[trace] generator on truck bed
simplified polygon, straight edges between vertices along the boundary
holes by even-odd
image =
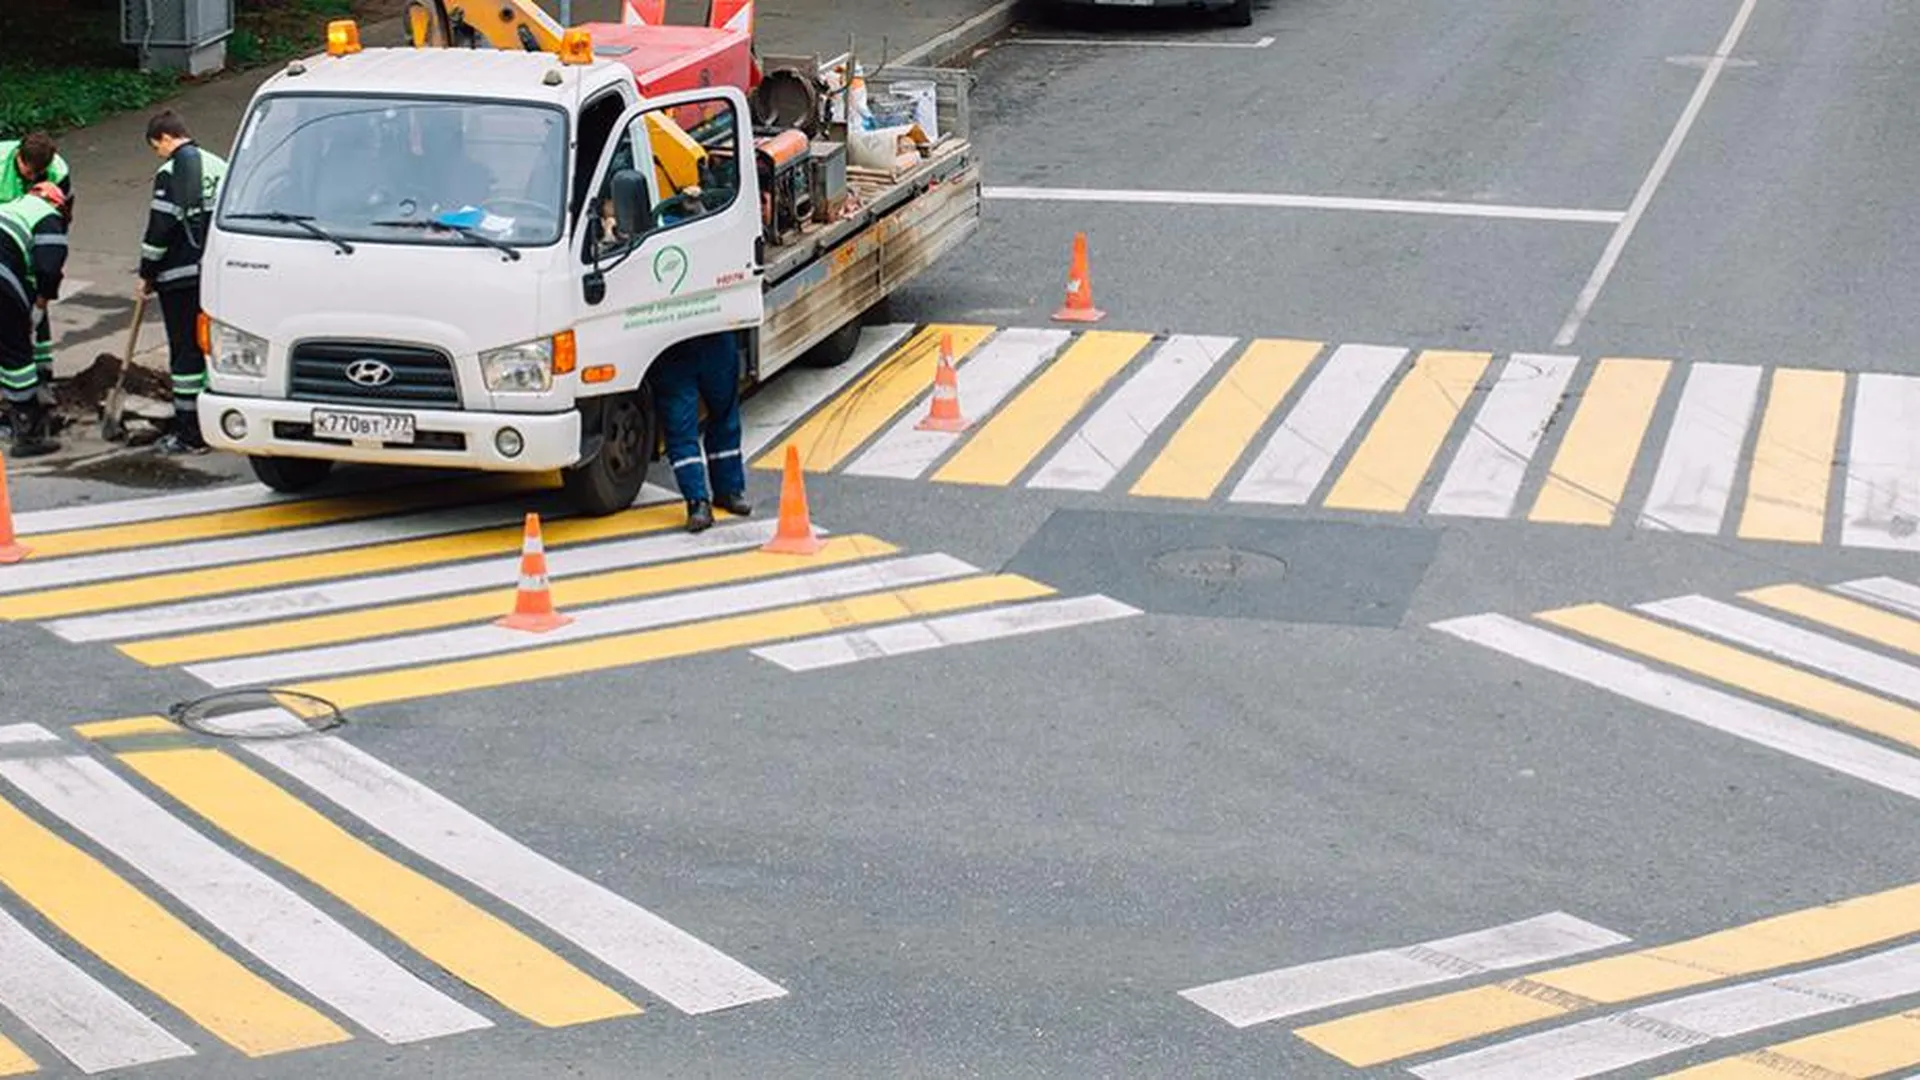
[[[202,261],[202,326],[211,382],[198,407],[209,443],[249,457],[257,477],[280,491],[317,485],[337,461],[511,472],[561,471],[574,506],[601,515],[632,505],[659,445],[647,377],[652,362],[674,343],[720,331],[740,334],[744,390],[797,362],[829,366],[850,356],[864,314],[972,234],[980,219],[980,169],[967,134],[967,72],[895,68],[867,77],[871,93],[910,83],[929,110],[884,169],[849,166],[846,141],[872,138],[825,121],[803,83],[824,84],[836,61],[770,62],[753,95],[733,84],[646,95],[633,69],[596,51],[589,32],[566,30],[558,49],[361,48],[352,24],[335,25],[325,54],[292,63],[256,90],[233,146]]]

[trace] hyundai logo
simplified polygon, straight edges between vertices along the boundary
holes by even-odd
[[[393,369],[381,361],[369,358],[363,358],[350,363],[345,370],[346,377],[355,384],[370,388],[385,386],[393,380],[395,376]]]

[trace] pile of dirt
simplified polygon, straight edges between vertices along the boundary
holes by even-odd
[[[118,378],[123,361],[111,354],[101,353],[88,368],[69,379],[57,383],[54,389],[60,412],[98,415]],[[127,372],[124,391],[128,397],[139,397],[165,401],[170,399],[171,389],[168,376],[139,365],[133,365]]]

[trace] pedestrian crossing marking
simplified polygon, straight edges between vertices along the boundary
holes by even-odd
[[[535,1023],[553,1028],[639,1014],[640,1008],[497,918],[349,834],[265,778],[221,752],[206,748],[124,753],[119,758],[141,776],[237,840],[289,868],[335,896],[456,977]]]
[[[461,505],[558,488],[557,474],[483,474],[446,483],[370,494],[320,498],[134,523],[23,537],[41,560],[126,549],[148,549],[165,545],[356,521],[396,513]]]
[[[1076,428],[1027,483],[1029,487],[1090,491],[1104,490],[1121,470],[1126,469],[1154,432],[1217,366],[1236,342],[1231,338],[1173,335],[1163,342],[1137,372],[1128,377]]]
[[[1891,1074],[1894,1070],[1920,1064],[1920,1011],[1911,1011],[1874,1019],[1709,1062],[1668,1074],[1669,1080],[1778,1080],[1782,1077],[1800,1077],[1815,1080],[1858,1080]]]
[[[1847,378],[1843,372],[1776,368],[1771,377],[1767,404],[1754,454],[1746,501],[1737,533],[1741,538],[1819,544],[1824,537],[1832,462],[1837,447]]]
[[[267,633],[251,626],[135,642],[119,646],[121,652],[149,666],[167,666],[316,647],[472,623],[483,623],[512,607],[517,586],[433,599],[276,622]],[[549,581],[555,604],[564,609],[773,576],[795,569],[791,556],[749,551]],[[894,554],[898,548],[867,535],[827,538],[821,551],[809,560],[808,567],[823,567]]]
[[[1920,421],[1920,378],[1864,372],[1856,377],[1850,450],[1848,456],[1841,544],[1920,552]]]
[[[1583,394],[1553,462],[1550,473],[1529,515],[1530,521],[1603,526],[1611,524],[1629,484],[1635,464],[1672,365],[1666,360],[1607,358],[1600,362]]]
[[[90,722],[77,725],[71,730],[80,737],[92,740],[99,740],[148,735],[174,734],[182,730],[176,725],[158,716],[140,716],[114,720]]]
[[[1280,339],[1263,339],[1252,342],[1219,382],[1197,406],[1130,490],[1131,495],[1192,499],[1209,499],[1219,488],[1248,443],[1263,426],[1324,347],[1323,343]]]
[[[1587,637],[1648,658],[1658,660],[1748,692],[1913,747],[1920,748],[1920,711],[1783,664],[1604,605],[1588,604],[1538,614],[1541,621],[1575,631]]]
[[[1428,350],[1417,358],[1411,371],[1403,378],[1323,502],[1330,508],[1395,513],[1406,511],[1431,469],[1433,462],[1491,359],[1491,354]]]
[[[326,1017],[257,976],[98,861],[28,817],[5,798],[0,798],[0,882],[74,941],[242,1053],[256,1057],[348,1041],[349,1034]]]
[[[523,651],[508,664],[486,657],[306,683],[287,688],[293,692],[319,697],[343,708],[382,704],[617,668],[844,629],[849,626],[888,622],[906,618],[1051,595],[1053,589],[1017,575],[995,575],[850,597],[826,603],[802,605]]]
[[[975,417],[976,430],[932,477],[936,482],[984,485],[1008,485],[1035,459],[1067,422],[1076,415],[1153,340],[1148,334],[1089,330],[985,423]]]
[[[1920,621],[1863,603],[1798,585],[1779,585],[1748,591],[1740,595],[1765,606],[1915,655],[1920,655]]]
[[[1560,406],[1564,392],[1579,363],[1576,357],[1517,353],[1509,358],[1491,389],[1482,400],[1429,506],[1430,513],[1488,519],[1504,519],[1512,513],[1531,463]]]
[[[193,1050],[41,940],[5,911],[0,913],[0,1005],[61,1054],[89,1073],[191,1056]],[[8,1060],[5,1040],[0,1037],[0,1066]]]
[[[1601,1008],[1799,965],[1889,943],[1920,932],[1920,883],[1764,919],[1682,941],[1559,967],[1493,983],[1364,1011],[1295,1030],[1295,1034],[1352,1066],[1375,1066],[1543,1021],[1561,1019]]]
[[[1390,347],[1347,344],[1336,349],[1306,387],[1295,405],[1255,458],[1229,496],[1231,501],[1304,506],[1311,498],[1346,441],[1399,368],[1407,351]]]
[[[38,1065],[26,1052],[4,1037],[0,1035],[0,1077],[24,1075],[38,1070]]]
[[[476,531],[393,541],[376,546],[357,546],[311,554],[295,554],[222,566],[217,574],[200,569],[164,570],[143,575],[0,597],[0,618],[18,621],[63,617],[198,598],[517,553],[523,540],[523,524],[494,524]],[[681,526],[686,516],[680,505],[655,505],[595,519],[565,519],[543,524],[543,531],[552,546],[648,534]],[[168,565],[194,565],[196,553],[190,548],[167,553]],[[514,517],[512,510],[492,514],[499,522]],[[361,543],[379,537],[366,534]],[[717,521],[728,516],[717,511]]]
[[[824,472],[838,466],[884,427],[913,400],[929,391],[937,368],[941,338],[950,333],[956,367],[963,365],[974,348],[993,331],[990,327],[966,325],[934,325],[922,331],[859,378],[826,407],[814,413],[772,451],[754,463],[761,468],[780,467],[787,445],[797,446],[803,469]]]
[[[1724,526],[1761,385],[1761,368],[1719,363],[1697,363],[1688,372],[1660,461],[1637,525],[1641,528],[1716,536]]]

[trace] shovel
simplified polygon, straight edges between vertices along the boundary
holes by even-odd
[[[132,365],[143,320],[146,295],[142,293],[137,295],[126,351],[121,363],[116,380],[105,401],[103,412],[102,435],[106,440],[114,442],[125,441],[127,434],[124,418],[125,393],[124,388],[127,372]]]

